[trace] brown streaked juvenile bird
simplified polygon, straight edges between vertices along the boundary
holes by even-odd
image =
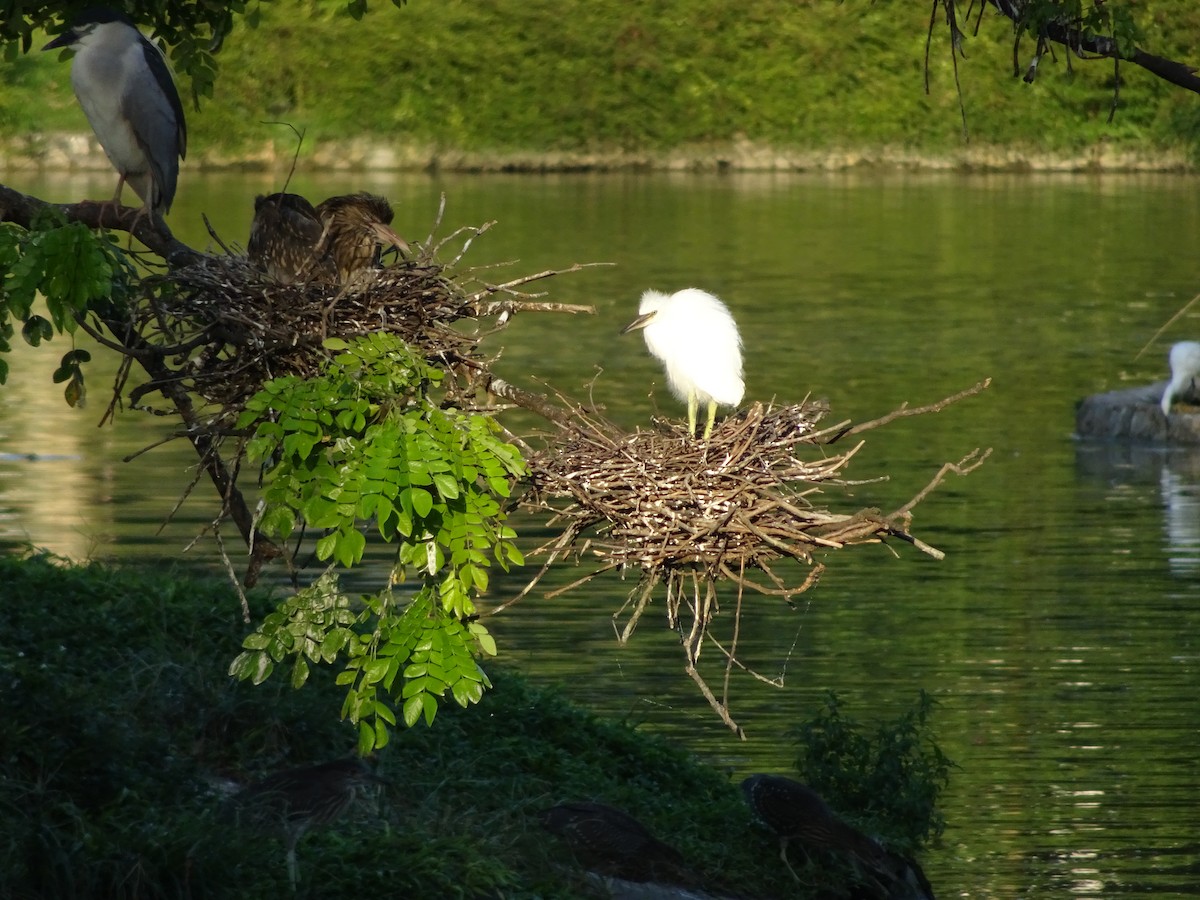
[[[742,788],[748,804],[758,819],[780,838],[780,857],[794,877],[799,880],[787,857],[787,844],[793,838],[814,849],[829,851],[847,857],[856,865],[865,866],[890,900],[934,900],[933,889],[916,863],[886,849],[877,841],[843,822],[816,792],[804,784],[782,776],[757,774],[744,779]]]
[[[621,810],[598,802],[568,802],[543,810],[540,814],[542,825],[546,830],[559,835],[569,844],[581,864],[594,871],[638,882],[647,881],[684,870],[684,859],[677,850],[657,838],[640,822]]]
[[[239,824],[266,830],[280,830],[285,842],[289,878],[293,887],[299,882],[296,846],[305,833],[314,826],[329,824],[342,817],[353,804],[359,787],[369,783],[387,784],[359,759],[342,759],[278,772],[248,786],[230,798],[230,804]]]
[[[310,280],[329,283],[336,280],[336,271],[331,260],[316,255],[325,228],[317,212],[307,199],[298,194],[279,192],[265,196],[261,195],[255,199],[255,213],[247,246],[248,259],[271,278],[284,285]]]
[[[318,250],[319,254],[331,258],[337,271],[337,277],[341,284],[349,284],[361,272],[378,266],[383,247],[395,247],[403,253],[409,253],[409,245],[390,226],[394,215],[390,204],[382,197],[364,192],[335,196],[322,201],[316,208],[316,212],[323,225],[324,230]]]

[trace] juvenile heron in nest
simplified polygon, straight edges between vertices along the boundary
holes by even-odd
[[[684,866],[684,860],[677,850],[658,839],[640,822],[621,810],[597,802],[572,802],[559,804],[540,813],[542,824],[546,830],[559,835],[569,844],[581,863],[600,872],[634,881],[647,881],[664,872],[678,871]]]
[[[254,217],[247,246],[247,254],[251,262],[280,284],[289,284],[309,280],[328,282],[336,281],[336,270],[331,260],[316,254],[325,228],[316,210],[308,200],[297,194],[280,192],[256,197]]]
[[[695,436],[698,403],[707,403],[707,421],[702,440],[707,440],[712,433],[717,405],[738,406],[744,395],[741,341],[737,326],[727,307],[716,296],[696,288],[688,288],[669,295],[655,290],[646,290],[641,298],[638,317],[623,329],[622,335],[641,328],[650,353],[664,364],[669,386],[674,395],[687,404],[689,435]]]
[[[363,192],[330,197],[315,207],[324,229],[318,253],[332,258],[341,284],[349,284],[361,271],[378,266],[383,247],[394,247],[404,253],[409,253],[409,245],[390,227],[393,217],[392,207],[384,198]]]
[[[806,785],[785,777],[766,774],[757,774],[744,779],[742,787],[746,800],[756,817],[780,839],[781,859],[795,878],[799,881],[787,857],[787,844],[793,838],[811,848],[833,852],[867,868],[890,900],[933,900],[932,888],[917,864],[887,850],[878,842],[841,821],[818,794]]]
[[[342,817],[353,804],[360,786],[371,783],[386,784],[385,780],[374,774],[360,759],[333,761],[279,772],[251,784],[232,797],[230,802],[241,823],[265,829],[278,829],[284,837],[289,878],[294,887],[299,879],[296,851],[297,843],[310,828],[331,823]]]
[[[1169,415],[1171,404],[1174,398],[1181,393],[1194,390],[1197,377],[1200,376],[1200,342],[1185,341],[1174,344],[1169,352],[1169,363],[1171,371],[1171,379],[1162,396],[1161,405],[1164,416]]]
[[[98,140],[120,177],[112,204],[119,207],[123,185],[127,182],[142,201],[143,209],[159,217],[168,213],[175,195],[180,160],[186,155],[186,124],[179,95],[161,51],[137,29],[129,16],[108,7],[93,7],[78,14],[63,33],[46,44],[43,50],[68,47],[76,51],[70,72],[73,89]]]

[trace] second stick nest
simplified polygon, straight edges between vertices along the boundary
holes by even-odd
[[[820,431],[818,424],[829,410],[824,402],[808,402],[787,406],[752,405],[745,412],[720,422],[707,442],[691,438],[677,425],[661,430],[638,430],[629,434],[579,413],[548,448],[532,460],[533,505],[553,509],[566,532],[543,549],[555,558],[574,550],[592,552],[606,563],[603,568],[633,566],[666,581],[674,571],[700,569],[711,577],[732,579],[784,597],[802,591],[810,581],[789,585],[775,575],[770,564],[784,557],[812,565],[812,552],[896,536],[909,540],[907,514],[888,518],[871,509],[849,515],[832,513],[813,499],[821,484],[846,484],[841,473],[861,443],[833,453],[829,444],[847,430],[845,423]],[[753,584],[746,573],[755,570],[766,574],[769,584]]]

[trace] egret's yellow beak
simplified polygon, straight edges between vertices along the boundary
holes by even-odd
[[[622,329],[621,334],[627,334],[632,331],[645,328],[654,317],[657,311],[651,311],[638,317]]]

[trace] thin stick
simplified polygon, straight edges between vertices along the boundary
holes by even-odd
[[[855,434],[887,424],[899,418],[938,412],[958,401],[981,392],[990,386],[991,378],[989,377],[971,387],[944,399],[921,407],[910,408],[904,403],[897,409],[881,417],[855,426],[850,429],[848,434]]]
[[[992,448],[982,451],[977,448],[957,463],[947,463],[942,466],[932,480],[911,499],[891,515],[893,519],[906,515],[938,486],[948,473],[952,473],[962,476],[974,471],[980,467],[992,453]]]
[[[742,728],[732,717],[727,707],[717,699],[693,665],[689,664],[684,668],[686,672],[698,686],[702,694],[727,727],[735,733],[739,739],[746,740],[746,736]]]
[[[659,576],[657,572],[649,572],[644,575],[640,593],[636,602],[635,609],[623,630],[618,632],[618,638],[619,644],[623,645],[627,643],[651,597],[653,589],[659,581]],[[620,611],[613,616],[614,631],[617,631],[616,618]]]
[[[1179,310],[1161,327],[1156,332],[1138,352],[1134,357],[1134,361],[1140,358],[1143,353],[1168,329],[1181,317],[1189,311],[1200,299],[1200,294],[1197,294]]]

